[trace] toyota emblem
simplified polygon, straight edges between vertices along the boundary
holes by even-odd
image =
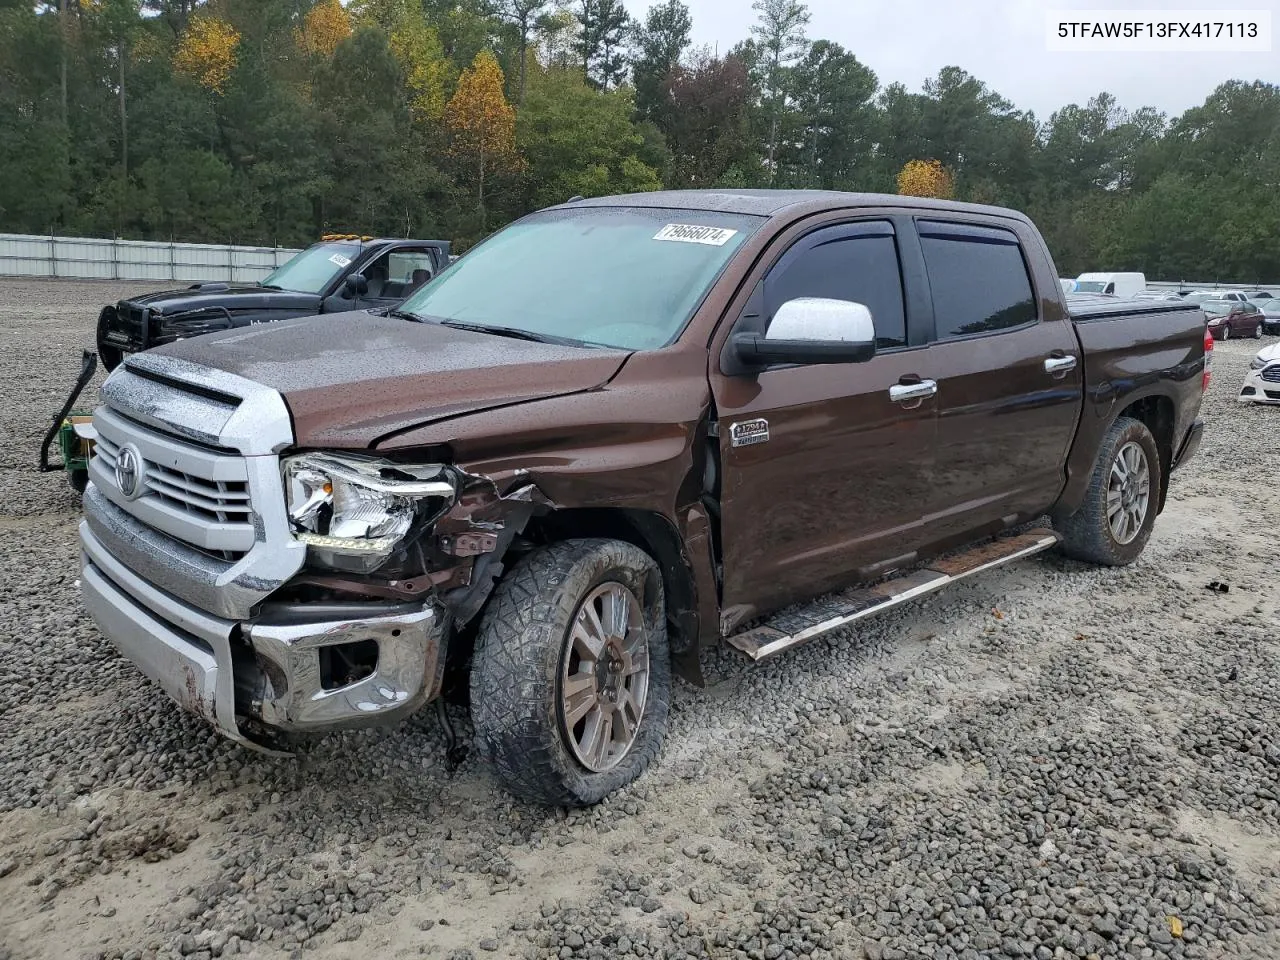
[[[145,490],[145,463],[136,447],[131,444],[125,444],[118,450],[115,467],[115,478],[120,493],[128,500],[136,499]]]

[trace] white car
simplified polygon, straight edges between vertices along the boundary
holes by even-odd
[[[1251,363],[1238,397],[1238,402],[1280,405],[1280,344],[1273,344],[1260,351]]]

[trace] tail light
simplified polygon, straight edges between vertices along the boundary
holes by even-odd
[[[1204,368],[1202,376],[1202,392],[1207,390],[1210,382],[1214,345],[1214,338],[1211,332],[1206,326],[1204,337],[1204,353],[1205,357]]]

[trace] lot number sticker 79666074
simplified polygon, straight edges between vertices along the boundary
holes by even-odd
[[[659,231],[653,239],[667,241],[694,243],[716,246],[722,246],[738,232],[737,230],[709,226],[674,224],[668,224]]]

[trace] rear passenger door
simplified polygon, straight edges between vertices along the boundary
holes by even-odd
[[[1082,404],[1082,367],[1080,349],[1070,320],[1064,315],[1044,316],[1044,306],[1060,301],[1056,293],[1036,295],[1027,256],[1015,232],[1002,226],[917,218],[916,225],[934,310],[934,335],[927,376],[936,381],[939,421],[934,476],[926,520],[940,540],[962,541],[1039,515],[1055,501],[1065,481],[1065,462]]]

